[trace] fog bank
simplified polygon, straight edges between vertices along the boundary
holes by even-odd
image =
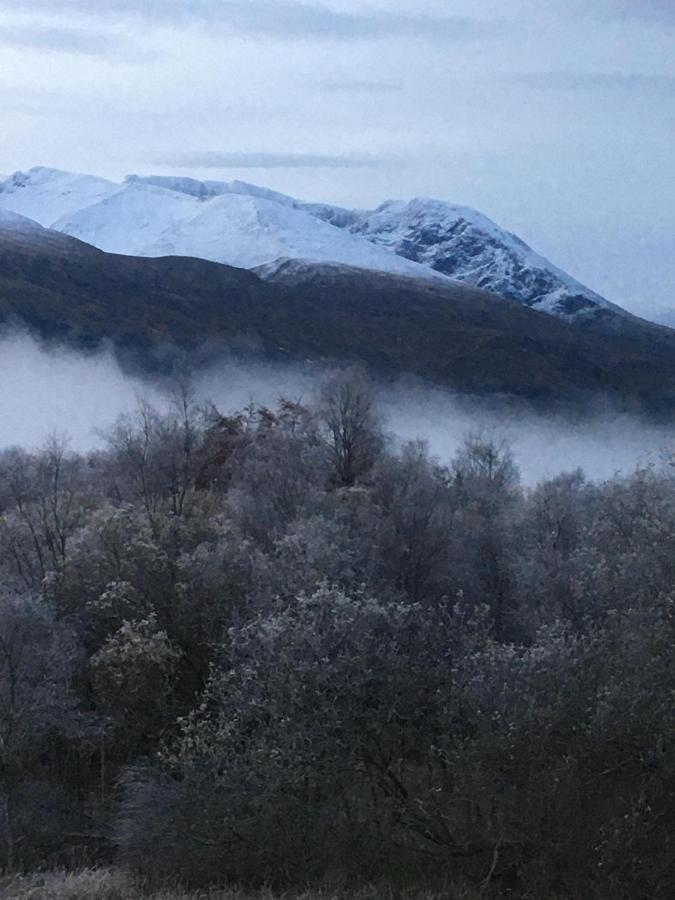
[[[421,390],[386,393],[383,408],[389,426],[400,441],[422,438],[426,440],[432,453],[442,462],[450,460],[469,432],[506,440],[510,444],[523,481],[529,484],[581,467],[589,478],[596,481],[631,472],[636,466],[662,462],[663,455],[675,448],[675,429],[646,422],[635,416],[614,411],[599,402],[595,412],[548,416],[524,409],[504,409],[494,402],[457,396],[433,387]]]
[[[402,384],[380,388],[379,403],[386,427],[397,443],[412,439],[426,440],[432,453],[442,462],[448,462],[469,432],[487,433],[510,441],[524,482],[529,483],[581,466],[590,478],[598,480],[631,471],[636,465],[659,461],[663,452],[675,445],[675,429],[655,426],[625,414],[616,414],[600,406],[596,414],[574,419],[540,415],[522,409],[517,412],[495,404],[452,395],[444,390]],[[0,406],[0,447],[15,445],[38,447],[52,433],[69,438],[72,449],[83,451],[103,445],[102,434],[120,414],[133,410],[142,397],[161,410],[169,407],[168,386],[124,374],[111,354],[82,355],[65,349],[46,350],[26,335],[0,338],[0,382],[3,391]],[[281,395],[300,401],[312,400],[320,374],[317,370],[228,361],[200,376],[194,384],[198,400],[211,400],[222,412],[231,413],[252,403],[272,406]]]

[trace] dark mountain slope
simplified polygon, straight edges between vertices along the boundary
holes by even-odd
[[[290,261],[276,268],[272,280],[292,291],[293,303],[315,309],[315,314],[339,334],[350,328],[350,346],[381,369],[389,368],[393,358],[399,371],[413,372],[438,382],[477,392],[512,393],[549,402],[598,391],[621,398],[628,407],[665,411],[675,409],[675,331],[626,315],[616,329],[594,320],[571,324],[484,291],[405,279],[376,272],[365,273],[331,265],[316,266]]]
[[[154,350],[164,343],[184,349],[195,349],[210,337],[242,342],[249,330],[254,343],[258,342],[258,333],[249,327],[255,306],[270,306],[275,292],[251,272],[189,258],[148,259],[107,254],[75,239],[47,229],[41,229],[42,235],[48,235],[53,243],[17,241],[15,235],[2,229],[0,221],[0,321],[8,323],[20,322],[42,338],[64,340],[77,347],[91,349],[108,340],[146,367],[157,364]],[[274,347],[259,347],[264,352],[274,352]]]
[[[190,353],[195,364],[224,350],[284,360],[360,360],[382,375],[410,374],[466,392],[512,394],[549,403],[603,391],[631,406],[664,412],[675,408],[675,332],[650,326],[637,327],[631,335],[592,334],[564,322],[478,290],[329,265],[283,264],[264,280],[252,272],[191,258],[137,258],[107,254],[62,235],[31,241],[18,239],[0,226],[0,322],[21,322],[39,336],[90,350],[105,340],[112,341],[123,361],[154,369],[167,364],[175,350]]]

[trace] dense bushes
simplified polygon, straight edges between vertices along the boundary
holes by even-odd
[[[184,390],[172,415],[162,416],[145,407],[114,429],[108,451],[78,458],[54,442],[41,453],[10,451],[0,461],[0,552],[7,597],[0,609],[0,780],[4,866],[67,862],[74,856],[116,858],[146,876],[179,878],[192,883],[232,881],[296,884],[329,876],[361,883],[386,877],[402,882],[454,880],[517,896],[670,897],[675,889],[675,714],[675,480],[669,467],[591,486],[579,471],[524,490],[506,446],[475,436],[446,468],[430,458],[422,444],[389,449],[363,377],[347,374],[329,381],[314,408],[282,401],[276,411],[250,409],[233,418],[194,409]]]

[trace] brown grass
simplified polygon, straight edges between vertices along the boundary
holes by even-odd
[[[479,900],[486,895],[479,890],[465,889],[450,889],[439,892],[394,891],[386,888],[366,887],[354,892],[328,887],[320,887],[302,892],[281,894],[265,889],[252,891],[235,887],[196,892],[183,891],[179,888],[156,890],[147,889],[120,870],[112,869],[84,869],[77,872],[68,872],[61,870],[22,876],[0,876],[0,900]]]

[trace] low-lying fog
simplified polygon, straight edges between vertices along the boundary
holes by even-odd
[[[442,463],[449,460],[468,432],[487,432],[510,441],[524,482],[529,483],[581,466],[590,478],[602,479],[651,461],[658,462],[663,452],[675,446],[675,429],[651,425],[626,414],[612,414],[604,408],[580,421],[542,416],[531,412],[509,413],[436,389],[401,384],[380,390],[380,405],[388,430],[400,441],[423,438]],[[160,385],[124,375],[111,354],[84,356],[68,350],[45,350],[27,336],[0,338],[0,382],[3,388],[0,409],[0,447],[15,445],[37,447],[52,433],[69,437],[72,449],[85,450],[102,445],[101,432],[113,424],[119,414],[132,410],[142,397],[160,410],[169,406],[168,394]],[[228,362],[201,376],[193,385],[199,400],[210,400],[224,412],[232,412],[252,402],[272,406],[281,394],[295,400],[310,400],[315,393],[319,373],[277,366]]]

